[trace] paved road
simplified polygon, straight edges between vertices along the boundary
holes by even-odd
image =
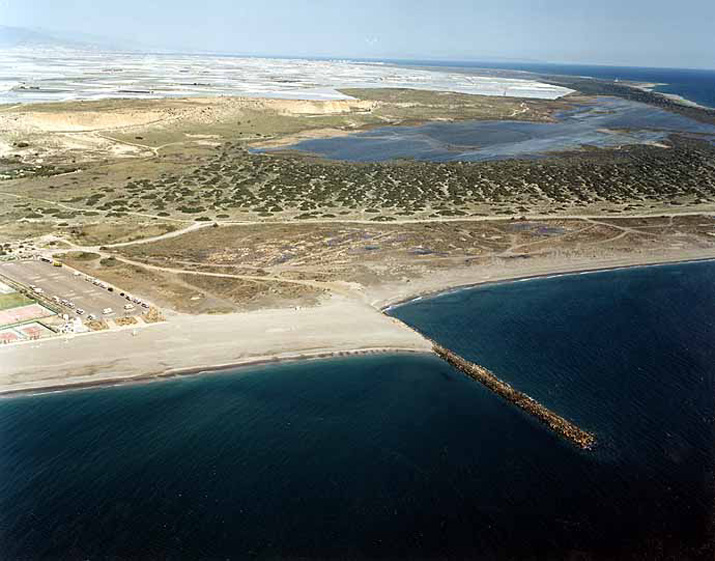
[[[110,292],[85,280],[84,275],[76,276],[66,267],[58,268],[49,263],[41,261],[21,261],[0,264],[0,273],[24,285],[33,285],[43,289],[43,295],[51,299],[55,296],[69,301],[85,311],[84,318],[89,314],[93,314],[99,318],[106,317],[113,318],[140,314],[143,308],[134,304],[135,308],[129,311],[124,310],[124,306],[129,303],[126,299],[120,296],[118,292]],[[109,316],[102,313],[105,308],[113,308],[114,314]],[[68,314],[77,315],[67,309]]]

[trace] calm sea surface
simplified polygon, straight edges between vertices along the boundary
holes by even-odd
[[[552,434],[539,423],[432,356],[391,355],[268,366],[130,387],[98,389],[0,400],[0,559],[75,559],[136,558],[159,559],[320,557],[582,559],[712,559],[715,443],[715,263],[700,263],[526,281],[461,291],[395,308],[392,313],[482,365],[599,436],[595,451],[583,452]]]
[[[446,61],[391,61],[400,65],[410,65],[460,68],[465,69],[474,69],[477,74],[479,69],[503,69],[521,71],[544,75],[561,75],[584,76],[606,80],[615,80],[661,84],[654,91],[675,94],[707,107],[715,108],[715,69],[688,69],[666,68],[630,67],[544,63],[518,63],[502,62],[498,63]]]

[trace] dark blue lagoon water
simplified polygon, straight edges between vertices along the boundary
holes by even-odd
[[[276,365],[142,385],[13,398],[0,401],[0,559],[207,558],[321,558],[712,559],[715,386],[715,263],[704,263],[529,281],[462,291],[396,308],[393,313],[473,360],[477,360],[554,409],[596,433],[600,441],[594,452],[579,451],[531,418],[432,356],[390,355]]]
[[[291,145],[289,149],[312,153],[334,160],[359,161],[384,161],[402,158],[435,161],[479,161],[521,157],[538,157],[549,153],[578,149],[584,146],[608,147],[664,141],[672,133],[687,133],[711,140],[715,140],[715,126],[698,122],[678,114],[672,113],[643,104],[612,98],[599,98],[598,104],[582,106],[558,115],[558,123],[539,123],[523,121],[475,121],[441,122],[412,127],[383,127],[370,131],[339,137],[307,140]]]

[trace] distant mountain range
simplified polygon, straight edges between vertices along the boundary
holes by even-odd
[[[120,50],[124,51],[138,50],[141,46],[133,45],[127,42],[84,33],[51,31],[37,28],[29,28],[5,26],[0,25],[0,49],[27,48],[61,48],[91,50]]]

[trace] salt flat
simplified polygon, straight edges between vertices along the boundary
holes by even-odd
[[[383,63],[200,55],[124,53],[94,51],[29,49],[18,48],[0,51],[0,103],[21,103],[128,97],[150,98],[198,96],[237,96],[327,100],[348,99],[337,90],[344,88],[392,87],[456,92],[460,93],[542,99],[556,99],[570,93],[569,89],[535,81],[394,66]]]

